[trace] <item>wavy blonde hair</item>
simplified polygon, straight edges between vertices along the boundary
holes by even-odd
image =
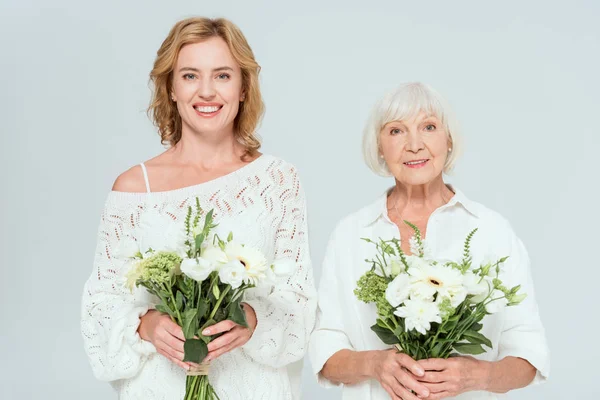
[[[173,27],[159,49],[150,76],[150,80],[153,87],[153,96],[148,112],[158,129],[163,144],[173,146],[180,141],[182,133],[182,122],[175,103],[170,96],[172,91],[173,73],[181,48],[186,45],[203,41],[213,37],[220,37],[226,42],[234,58],[241,68],[242,76],[242,90],[245,95],[244,101],[240,103],[239,111],[234,121],[234,130],[237,141],[246,148],[246,154],[253,154],[262,146],[255,131],[264,113],[264,105],[260,90],[258,76],[261,68],[256,61],[252,50],[240,29],[230,21],[222,18],[214,19],[199,17],[194,17],[177,22]]]

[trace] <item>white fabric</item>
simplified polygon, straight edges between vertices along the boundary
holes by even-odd
[[[82,304],[82,332],[86,351],[97,379],[111,382],[122,399],[168,400],[183,399],[185,388],[185,371],[157,353],[153,345],[141,339],[137,332],[140,317],[153,307],[153,300],[144,289],[138,289],[132,294],[123,287],[121,278],[125,272],[117,250],[123,238],[134,237],[146,210],[154,209],[177,220],[184,220],[188,205],[194,205],[196,196],[205,210],[214,209],[218,230],[224,232],[233,231],[236,240],[261,249],[271,259],[289,258],[295,262],[296,268],[291,278],[280,280],[273,289],[255,288],[247,291],[245,299],[256,311],[258,324],[251,340],[242,347],[224,355],[212,362],[209,377],[220,399],[299,399],[299,364],[304,356],[315,318],[316,299],[308,246],[305,198],[295,167],[272,156],[264,155],[253,162],[230,174],[202,184],[167,192],[139,193],[110,192],[100,223],[96,255],[92,273],[84,288]]]
[[[523,357],[538,369],[534,382],[541,382],[547,378],[549,371],[549,353],[534,294],[528,255],[525,248],[504,218],[481,205],[466,198],[460,191],[453,189],[456,193],[448,203],[434,211],[428,221],[426,237],[434,258],[460,260],[464,241],[468,233],[475,228],[479,228],[471,245],[474,265],[490,255],[494,259],[506,256],[511,256],[504,265],[505,273],[501,277],[509,288],[519,283],[528,297],[521,304],[484,318],[482,332],[493,342],[493,349],[476,358],[490,361],[499,360],[507,356]],[[387,192],[372,204],[345,218],[339,223],[331,237],[323,264],[320,285],[316,328],[311,337],[309,354],[313,368],[320,383],[326,387],[334,385],[320,374],[325,362],[339,350],[346,349],[362,351],[388,348],[369,328],[375,323],[376,311],[374,304],[366,304],[357,300],[353,292],[357,279],[371,267],[363,260],[373,258],[375,247],[359,238],[399,238],[398,227],[388,218],[386,204]],[[374,379],[355,385],[343,387],[343,400],[369,400],[390,399],[388,395]],[[460,400],[499,399],[497,394],[481,392],[471,392],[455,397]]]
[[[144,163],[140,163],[140,165],[142,169],[144,179],[147,193],[150,193],[151,191],[150,186],[149,179],[146,167]]]

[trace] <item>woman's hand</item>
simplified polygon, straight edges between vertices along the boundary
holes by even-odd
[[[185,338],[182,331],[182,328],[172,321],[169,315],[161,313],[155,310],[151,310],[140,318],[141,322],[138,328],[138,333],[142,339],[151,342],[159,353],[186,370],[189,370],[190,365],[182,361],[184,357],[184,344]]]
[[[490,363],[466,356],[460,356],[447,359],[428,359],[418,361],[418,364],[425,370],[425,374],[417,379],[428,388],[430,392],[428,399],[432,400],[443,399],[449,397],[453,397],[465,392],[477,390],[486,390],[488,384],[490,372]]]
[[[406,354],[399,353],[395,350],[390,350],[386,351],[378,351],[373,362],[373,375],[380,383],[382,387],[386,390],[393,400],[417,400],[421,398],[428,398],[429,390],[426,386],[418,381],[424,374],[424,370],[422,366]],[[411,390],[417,393],[412,393]]]
[[[243,345],[249,341],[257,324],[256,315],[254,309],[246,303],[241,303],[243,307],[249,327],[247,328],[239,325],[229,320],[222,321],[205,329],[202,334],[206,336],[212,336],[220,333],[227,332],[215,339],[208,344],[209,353],[205,359],[205,361],[213,360],[225,353]]]

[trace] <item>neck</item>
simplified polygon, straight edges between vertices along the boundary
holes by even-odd
[[[181,140],[169,150],[181,163],[190,164],[195,164],[207,167],[211,167],[217,164],[223,164],[239,162],[245,151],[244,147],[237,142],[232,131],[226,132],[219,132],[215,134],[209,134],[190,132],[184,129],[182,133]]]
[[[388,199],[388,208],[393,209],[404,218],[412,216],[427,216],[435,210],[448,202],[453,195],[452,191],[447,187],[443,181],[441,174],[440,176],[427,184],[419,185],[407,185],[397,181],[395,186]]]

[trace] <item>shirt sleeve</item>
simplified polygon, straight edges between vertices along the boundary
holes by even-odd
[[[525,359],[537,369],[536,375],[531,384],[543,383],[548,377],[550,368],[549,351],[535,296],[528,253],[520,239],[513,235],[511,255],[507,262],[507,274],[505,280],[506,286],[510,287],[520,284],[521,288],[520,293],[526,293],[527,297],[519,305],[508,307],[503,311],[503,324],[499,342],[499,360],[509,356]]]
[[[276,368],[285,366],[303,358],[307,350],[308,341],[315,322],[316,294],[309,251],[305,195],[295,169],[291,168],[285,176],[285,182],[280,193],[282,218],[276,231],[275,244],[275,252],[277,261],[290,260],[294,266],[292,274],[288,277],[278,279],[273,288],[267,291],[255,290],[246,291],[244,301],[254,309],[257,319],[257,325],[252,337],[242,348],[245,353],[258,363]]]
[[[337,352],[344,349],[354,350],[346,331],[346,324],[343,312],[343,307],[346,303],[342,297],[339,285],[339,263],[336,256],[338,246],[343,244],[337,242],[335,231],[328,244],[322,267],[322,274],[319,286],[319,295],[316,326],[310,341],[310,357],[313,370],[317,377],[317,381],[324,387],[339,386],[339,383],[332,382],[323,377],[321,372],[326,362]]]
[[[124,206],[107,201],[100,223],[93,269],[91,275],[85,284],[82,297],[81,328],[85,349],[88,356],[95,376],[100,380],[109,381],[130,378],[136,375],[150,354],[156,351],[153,345],[149,342],[142,340],[137,332],[141,317],[148,311],[148,302],[138,301],[135,295],[125,288],[124,281],[127,265],[124,259],[120,258],[117,250],[126,236],[125,227],[133,218],[130,210],[128,219]]]

